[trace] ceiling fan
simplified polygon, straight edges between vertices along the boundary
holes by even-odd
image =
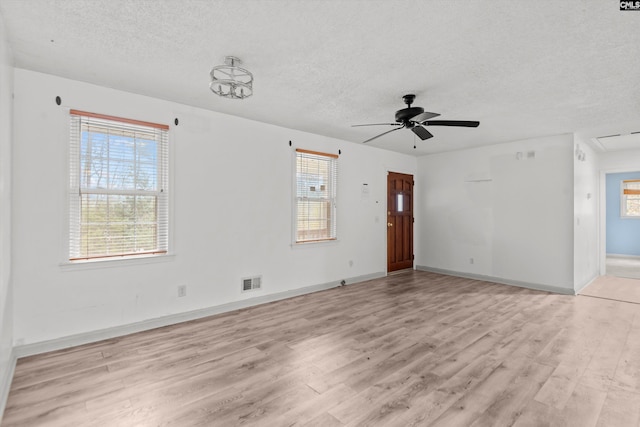
[[[382,123],[370,124],[352,125],[352,127],[385,125],[396,127],[362,142],[366,143],[394,131],[407,128],[412,130],[422,141],[434,137],[424,126],[444,126],[467,127],[478,127],[479,121],[436,120],[429,120],[441,115],[437,113],[425,112],[423,108],[419,107],[411,107],[415,98],[415,94],[407,94],[402,97],[407,107],[396,111],[395,116],[396,123]]]

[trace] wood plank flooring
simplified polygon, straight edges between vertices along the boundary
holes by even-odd
[[[579,293],[582,295],[633,303],[640,304],[640,279],[636,279],[612,276],[607,275],[598,277],[584,289]]]
[[[351,426],[640,426],[640,305],[596,298],[560,295],[424,272],[410,271],[392,276],[69,349],[20,359],[17,365],[2,426]]]

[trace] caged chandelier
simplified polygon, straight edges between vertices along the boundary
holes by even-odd
[[[214,66],[210,72],[211,79],[210,88],[212,92],[222,97],[234,99],[245,99],[253,94],[252,86],[253,82],[253,77],[252,73],[245,69],[237,66],[241,64],[241,60],[232,56],[226,56],[224,65]]]

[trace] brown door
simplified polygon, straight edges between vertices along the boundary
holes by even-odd
[[[388,176],[387,207],[388,212],[387,219],[387,271],[390,272],[402,269],[413,268],[413,262],[413,176],[411,175],[389,172]]]

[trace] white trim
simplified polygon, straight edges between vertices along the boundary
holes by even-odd
[[[4,374],[0,379],[0,423],[1,425],[4,412],[8,398],[12,381],[14,375],[17,359],[16,351],[12,347],[9,359],[7,369],[3,369]]]
[[[595,276],[588,280],[581,286],[576,288],[575,290],[575,294],[578,295],[583,291],[597,279],[600,276],[596,275]]]
[[[173,126],[174,120],[169,118],[168,122],[171,123],[168,132],[168,147],[167,147],[169,159],[168,160],[168,189],[169,193],[168,200],[168,234],[167,239],[168,249],[168,253],[164,255],[165,260],[172,260],[175,255],[175,246],[174,241],[176,220],[175,219],[175,170],[176,141],[180,139],[176,135],[176,130],[177,126]],[[175,116],[171,115],[177,118],[177,113]]]
[[[297,242],[291,243],[292,249],[306,249],[323,246],[331,246],[336,245],[341,241],[338,239],[332,239],[328,240],[323,240],[303,242]]]
[[[69,271],[104,268],[121,267],[131,265],[137,265],[166,262],[171,262],[175,260],[175,253],[169,253],[167,254],[159,254],[135,255],[119,257],[99,258],[85,260],[67,261],[59,263],[59,266],[62,271]]]
[[[23,345],[14,347],[14,353],[16,357],[24,357],[95,342],[170,325],[202,318],[227,312],[285,299],[341,286],[340,280],[325,283],[247,299],[182,313],[178,313],[125,325],[63,337],[46,341]],[[385,277],[386,273],[380,272],[344,279],[349,284]]]
[[[640,260],[640,255],[636,255],[618,254],[609,254],[609,253],[605,255],[607,256],[605,257],[610,258],[626,259],[635,260]]]
[[[604,170],[600,170],[600,175],[599,208],[599,237],[598,241],[599,259],[599,275],[606,275],[606,209],[606,176],[607,172]]]
[[[553,293],[569,295],[575,295],[575,291],[572,289],[547,285],[521,281],[501,278],[492,276],[488,276],[470,273],[460,272],[418,265],[415,269],[422,271],[427,271],[435,273],[471,279],[491,282],[499,284],[507,285]]]
[[[60,234],[61,249],[60,258],[61,262],[68,261],[69,257],[70,245],[69,238],[71,229],[70,218],[70,202],[71,192],[69,191],[70,185],[71,166],[70,162],[71,150],[70,143],[71,127],[71,123],[69,119],[70,109],[63,104],[63,108],[57,110],[59,115],[58,124],[60,129],[58,133],[59,147],[64,147],[64,163],[65,167],[60,169],[64,171],[64,186],[58,189],[65,202],[64,211],[64,216],[60,217],[62,221],[60,229],[61,235]]]
[[[291,246],[296,248],[297,244],[296,242],[297,228],[296,221],[297,215],[296,211],[297,207],[297,167],[296,160],[297,160],[295,147],[291,145],[291,170],[290,175],[292,179],[291,182],[291,216],[290,220],[291,230]]]

